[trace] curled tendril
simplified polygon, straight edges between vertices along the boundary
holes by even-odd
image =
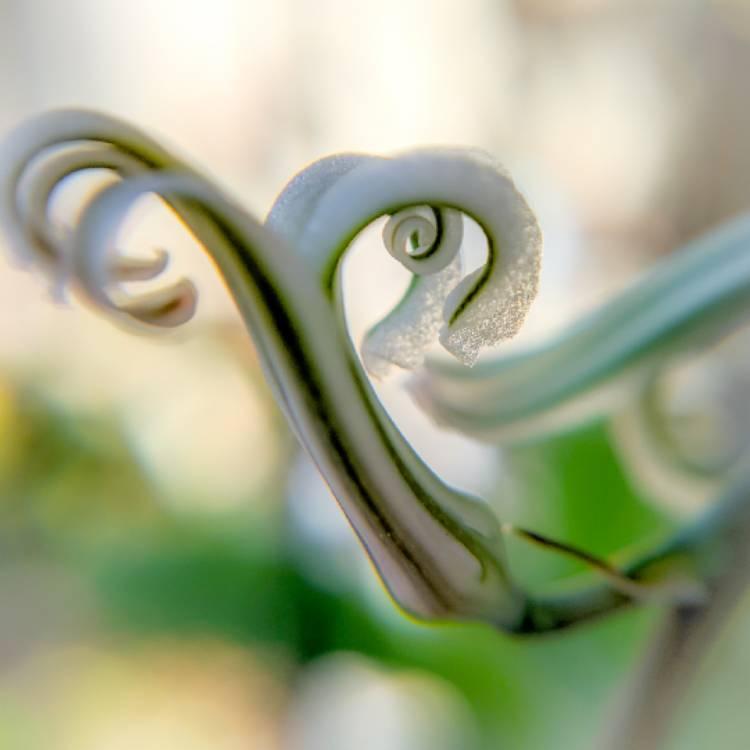
[[[350,242],[365,226],[381,216],[424,205],[439,209],[442,218],[449,208],[474,218],[487,238],[488,256],[486,264],[463,279],[448,293],[443,306],[444,323],[438,337],[444,347],[465,364],[473,364],[482,347],[493,345],[516,334],[537,291],[541,249],[541,232],[534,216],[508,176],[485,154],[468,150],[434,149],[407,153],[392,159],[371,159],[361,163],[341,176],[319,198],[310,213],[300,240],[300,251],[312,264],[329,293],[335,294],[338,289],[340,262]],[[422,258],[410,257],[410,264],[431,263],[431,251]]]
[[[438,334],[442,345],[465,364],[474,364],[480,350],[516,334],[537,291],[541,249],[541,233],[535,217],[507,174],[484,153],[468,150],[434,149],[411,152],[392,158],[345,154],[319,160],[293,178],[271,209],[265,224],[294,242],[314,270],[327,293],[333,297],[340,291],[340,263],[349,245],[362,229],[385,214],[391,216],[384,231],[384,243],[391,254],[416,276],[396,310],[365,337],[365,364],[376,374],[383,374],[391,363],[410,369],[422,363],[424,350]],[[486,264],[461,281],[458,254],[462,237],[461,213],[473,217],[484,231],[489,246]],[[415,237],[418,246],[408,247]]]
[[[317,286],[309,283],[308,270],[295,261],[294,253],[276,236],[224,198],[211,184],[193,176],[166,173],[139,177],[108,188],[92,201],[76,230],[76,269],[84,290],[98,305],[109,305],[99,282],[102,248],[109,247],[124,216],[139,196],[149,192],[177,196],[194,210],[200,210],[215,232],[206,246],[230,288],[249,327],[292,423],[323,471],[395,597],[410,610],[423,616],[466,614],[492,616],[501,621],[518,616],[516,595],[508,584],[498,551],[491,548],[499,543],[493,519],[471,501],[439,483],[407,448],[369,390],[365,379],[351,380],[352,353],[349,341],[340,336],[320,336],[320,331],[335,329],[335,310]],[[401,461],[394,463],[393,448],[398,447]]]
[[[423,617],[480,617],[512,629],[520,619],[524,599],[510,581],[502,559],[502,541],[498,523],[483,505],[446,486],[419,460],[380,406],[359,366],[344,327],[340,308],[339,267],[345,250],[358,230],[384,213],[398,215],[388,230],[403,224],[405,210],[420,218],[413,231],[417,250],[404,261],[424,267],[453,262],[445,253],[457,254],[461,239],[457,225],[467,189],[465,175],[456,192],[448,184],[422,195],[423,186],[464,172],[479,173],[492,189],[492,167],[458,152],[412,155],[391,160],[360,156],[331,158],[311,166],[289,184],[262,226],[224,196],[215,186],[139,131],[115,120],[91,113],[56,113],[31,123],[10,136],[2,163],[2,218],[12,244],[27,258],[39,258],[55,275],[65,268],[80,295],[120,320],[163,326],[183,322],[192,311],[196,292],[186,280],[147,296],[129,297],[120,286],[122,279],[154,275],[166,265],[163,254],[134,266],[112,254],[121,222],[138,198],[151,192],[159,195],[207,250],[223,276],[255,340],[275,393],[296,431],[317,462],[397,602]],[[48,205],[57,185],[73,173],[92,168],[110,169],[122,179],[93,196],[71,230],[53,226]],[[430,238],[422,206],[431,203],[436,192],[436,215],[442,223]],[[491,271],[518,263],[518,247],[502,263],[495,257]],[[497,175],[501,190],[488,190],[491,199],[508,195],[508,179]],[[468,202],[469,213],[482,216],[489,199]],[[371,178],[378,183],[373,202],[367,201]],[[334,209],[343,199],[354,210],[342,221],[345,206]],[[400,229],[386,245],[396,253]]]
[[[38,262],[45,268],[57,286],[68,281],[75,287],[78,281],[71,273],[73,261],[70,243],[72,233],[70,228],[53,223],[50,216],[50,203],[57,187],[69,176],[92,169],[104,169],[124,178],[159,169],[179,169],[191,174],[190,168],[136,128],[114,119],[91,112],[63,111],[45,115],[16,130],[5,142],[0,159],[0,219],[20,260],[27,263]],[[196,297],[193,285],[183,279],[171,286],[133,298],[122,292],[96,296],[97,300],[124,313],[120,319],[155,327],[171,327],[187,322],[194,312]],[[112,251],[96,268],[99,284],[118,286],[121,282],[156,278],[165,268],[169,259],[164,251],[157,251],[150,258],[136,259],[119,255]],[[178,207],[178,213],[193,232],[200,236],[202,220],[184,207]]]
[[[385,248],[415,274],[412,283],[396,309],[365,338],[365,360],[376,370],[388,362],[412,367],[435,336],[463,362],[473,363],[481,347],[515,334],[537,289],[541,236],[535,218],[507,175],[483,154],[449,149],[410,152],[390,159],[347,153],[318,161],[297,175],[282,192],[262,225],[205,178],[134,127],[95,113],[65,112],[44,116],[19,129],[8,141],[0,168],[0,215],[12,244],[26,258],[39,258],[54,275],[66,274],[79,294],[120,321],[160,327],[183,323],[193,312],[197,292],[186,279],[149,295],[129,296],[122,287],[122,281],[157,276],[166,265],[166,254],[132,262],[115,254],[120,224],[143,194],[158,194],[210,255],[226,283],[253,338],[271,386],[292,427],[314,459],[394,598],[408,611],[425,618],[482,619],[509,631],[536,632],[559,628],[655,594],[681,599],[686,592],[662,586],[652,573],[652,557],[636,561],[623,571],[573,548],[499,522],[485,504],[446,485],[419,458],[384,411],[360,365],[345,327],[340,274],[343,257],[355,235],[378,217],[389,216],[384,233]],[[604,576],[603,584],[558,597],[534,598],[518,588],[506,567],[502,536],[512,534],[583,561]],[[108,169],[121,179],[94,194],[70,229],[53,225],[49,208],[56,186],[72,174],[92,168]],[[460,281],[462,214],[473,218],[485,232],[489,253],[485,265]],[[476,382],[491,393],[495,382],[481,366]],[[534,374],[539,364],[533,356],[519,362],[519,370]],[[682,550],[685,542],[678,538],[669,549]],[[552,348],[541,357],[555,357]]]

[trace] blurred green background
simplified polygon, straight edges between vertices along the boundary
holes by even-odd
[[[193,749],[401,750],[586,748],[600,735],[661,614],[648,608],[540,640],[511,638],[479,626],[426,626],[410,621],[388,600],[327,491],[283,423],[225,291],[190,239],[156,206],[145,206],[127,237],[135,253],[157,245],[176,249],[178,271],[195,277],[202,294],[198,319],[170,339],[134,338],[76,305],[57,305],[41,280],[14,266],[8,252],[0,275],[0,747],[14,750]],[[112,112],[142,126],[198,163],[261,217],[290,175],[321,154],[349,150],[386,151],[427,143],[458,143],[486,148],[507,165],[540,217],[546,238],[542,293],[518,345],[549,332],[615,292],[680,243],[750,204],[749,4],[741,0],[511,0],[347,2],[199,0],[0,0],[0,128],[4,131],[33,113],[55,106],[83,106]],[[489,498],[500,516],[617,560],[658,542],[688,514],[649,490],[615,454],[605,422],[536,444],[502,448],[477,444],[433,427],[408,401],[398,377],[377,387],[406,435],[445,479]],[[744,677],[750,665],[750,619],[742,607],[709,657],[676,722],[670,748],[738,750],[749,746]],[[346,272],[349,322],[354,339],[396,299],[407,279],[382,251],[375,226],[358,240]],[[513,571],[532,588],[553,587],[582,572],[571,562],[514,544],[509,551]],[[76,196],[61,195],[58,209],[63,216]]]

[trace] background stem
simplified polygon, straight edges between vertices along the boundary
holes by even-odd
[[[701,667],[705,656],[720,635],[724,625],[750,583],[750,514],[747,502],[736,498],[728,505],[734,512],[724,515],[724,520],[734,522],[718,524],[723,533],[723,544],[713,551],[722,556],[719,569],[709,580],[707,601],[701,604],[677,606],[670,610],[647,654],[628,687],[602,740],[595,745],[596,750],[657,750],[664,745],[681,702]]]

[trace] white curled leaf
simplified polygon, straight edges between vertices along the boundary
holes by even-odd
[[[460,280],[460,261],[458,257],[462,233],[461,219],[457,212],[448,210],[437,212],[427,206],[417,206],[400,212],[390,217],[383,230],[383,242],[389,253],[416,275],[402,300],[387,317],[366,334],[362,347],[363,362],[370,373],[378,378],[386,375],[394,364],[409,369],[419,366],[424,360],[423,352],[436,338],[442,322],[442,309],[449,292]],[[342,177],[353,169],[367,162],[382,161],[382,157],[359,154],[340,154],[318,160],[293,177],[275,201],[264,224],[291,243],[297,242],[302,238],[306,225],[322,196]],[[416,244],[406,249],[416,237]]]
[[[432,149],[416,151],[385,160],[368,161],[351,169],[333,184],[316,203],[301,239],[301,250],[320,276],[325,288],[335,290],[340,260],[349,244],[359,231],[379,216],[423,205],[438,209],[451,209],[469,216],[479,224],[487,237],[488,257],[483,267],[461,282],[446,301],[444,324],[440,339],[444,346],[464,364],[473,364],[481,349],[513,336],[518,330],[537,291],[541,252],[541,233],[533,214],[507,174],[486,155],[472,150]]]
[[[501,555],[498,524],[488,509],[442,483],[419,459],[382,409],[362,372],[353,366],[351,341],[337,326],[336,311],[305,265],[297,263],[293,251],[279,237],[231,204],[207,181],[180,174],[161,173],[133,178],[105,189],[87,208],[76,231],[76,273],[88,298],[99,307],[107,307],[118,318],[134,314],[133,306],[111,297],[105,284],[107,248],[113,245],[121,221],[140,196],[148,192],[170,195],[199,208],[217,232],[207,249],[225,278],[254,337],[267,374],[292,424],[320,467],[388,585],[402,605],[426,617],[477,615],[513,627],[521,615],[521,596],[508,582]],[[332,336],[320,336],[320,330],[335,332]],[[143,304],[134,313],[144,316]]]
[[[140,130],[114,118],[93,112],[72,110],[47,113],[35,118],[13,131],[3,143],[0,164],[0,220],[18,257],[25,263],[33,262],[44,268],[58,294],[65,286],[77,287],[70,243],[77,226],[57,223],[51,218],[50,207],[55,191],[70,176],[92,170],[105,170],[121,180],[167,168],[193,177],[197,173]],[[113,246],[97,267],[98,283],[109,288],[105,306],[121,306],[131,311],[120,320],[151,329],[178,325],[188,320],[195,307],[195,289],[182,279],[172,287],[150,292],[134,299],[121,288],[121,283],[153,279],[160,275],[168,263],[168,254],[162,250],[155,251],[150,257],[134,258],[123,256]],[[208,230],[201,215],[186,205],[171,205],[168,196],[164,198],[197,237]],[[99,192],[94,190],[83,200],[82,213]]]

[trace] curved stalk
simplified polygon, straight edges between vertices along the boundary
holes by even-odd
[[[495,253],[481,281],[486,292],[495,297],[508,272],[531,273],[525,293],[534,293],[539,247],[518,233],[530,214],[507,178],[483,159],[454,152],[422,152],[391,161],[355,157],[334,180],[323,169],[325,188],[309,186],[309,170],[293,207],[288,206],[291,186],[269,217],[269,226],[286,210],[286,234],[260,225],[193,170],[133,128],[92,113],[58,113],[42,119],[13,137],[5,149],[13,157],[4,164],[2,205],[4,222],[16,247],[73,269],[73,281],[81,294],[124,324],[170,325],[184,320],[195,298],[193,289],[183,281],[156,297],[131,297],[118,287],[117,265],[108,254],[123,216],[142,194],[158,192],[208,251],[225,280],[251,332],[274,390],[297,434],[313,456],[393,596],[408,611],[425,618],[479,618],[513,629],[523,609],[523,596],[509,580],[503,562],[500,526],[484,504],[444,485],[415,454],[380,405],[364,375],[342,322],[338,279],[341,260],[353,236],[375,217],[434,202],[439,212],[462,209],[480,217],[492,232]],[[76,169],[105,165],[104,152],[111,147],[123,155],[122,162],[112,159],[108,165],[127,179],[102,191],[87,207],[74,233],[60,242],[55,234],[38,232],[47,219],[44,205],[55,185]],[[516,325],[505,298],[488,305],[473,283],[465,293],[477,298],[461,302],[462,314],[453,314],[448,333],[463,330],[476,316],[506,321],[506,327]],[[42,167],[43,182],[30,190],[33,200],[19,200],[19,186],[37,158],[42,161],[51,149],[79,144],[95,149],[76,161],[59,157]],[[511,199],[525,209],[507,228],[488,209]],[[296,231],[292,216],[306,223],[292,250],[286,239]],[[435,253],[418,249],[413,263],[430,264]],[[485,193],[470,189],[474,179],[484,180]],[[515,211],[511,205],[496,213]]]
[[[393,597],[410,613],[428,619],[481,619],[510,632],[541,632],[569,626],[643,599],[644,590],[660,592],[660,599],[672,602],[695,601],[695,586],[672,584],[701,578],[704,572],[699,556],[711,519],[696,525],[697,547],[683,534],[667,548],[620,571],[560,543],[543,542],[560,552],[578,555],[604,576],[604,584],[556,597],[530,598],[512,581],[503,557],[501,525],[485,504],[446,485],[420,459],[380,405],[343,324],[341,262],[353,238],[377,217],[390,215],[384,238],[388,250],[418,276],[403,302],[387,321],[392,326],[370,355],[396,361],[404,352],[405,312],[424,289],[422,281],[456,269],[460,237],[456,213],[468,214],[484,229],[488,243],[488,263],[459,283],[441,281],[431,303],[445,315],[440,341],[462,361],[473,362],[481,347],[515,334],[536,291],[541,237],[534,217],[506,174],[484,155],[454,150],[417,151],[390,159],[349,154],[320,161],[300,173],[285,190],[262,225],[202,176],[133,127],[94,113],[57,113],[32,123],[9,140],[0,176],[0,214],[12,243],[28,257],[41,259],[55,275],[67,275],[77,293],[124,325],[173,326],[192,316],[197,292],[186,279],[150,295],[130,296],[120,285],[124,279],[156,276],[167,260],[161,255],[135,263],[112,253],[123,218],[142,195],[158,193],[210,255],[228,287],[251,334],[276,397],[296,433],[317,464]],[[124,179],[95,195],[72,231],[51,227],[47,205],[56,186],[70,174],[92,167],[107,167]],[[673,296],[645,325],[627,329],[618,340],[633,344],[646,338],[645,351],[657,350],[651,329],[685,331],[701,322],[705,310]],[[702,298],[716,301],[712,326],[722,304],[745,309],[730,281],[747,268],[740,262],[731,263],[721,255],[725,275],[703,279]],[[698,264],[664,275],[648,286],[649,294],[684,284],[694,292]],[[609,314],[610,334],[627,320],[635,302],[625,300]],[[563,360],[600,340],[581,331],[563,351]],[[533,355],[528,359],[531,384],[543,382]],[[429,336],[419,340],[416,350],[438,331],[431,316]],[[557,355],[548,349],[541,360],[554,362]],[[610,372],[589,364],[589,372]]]

